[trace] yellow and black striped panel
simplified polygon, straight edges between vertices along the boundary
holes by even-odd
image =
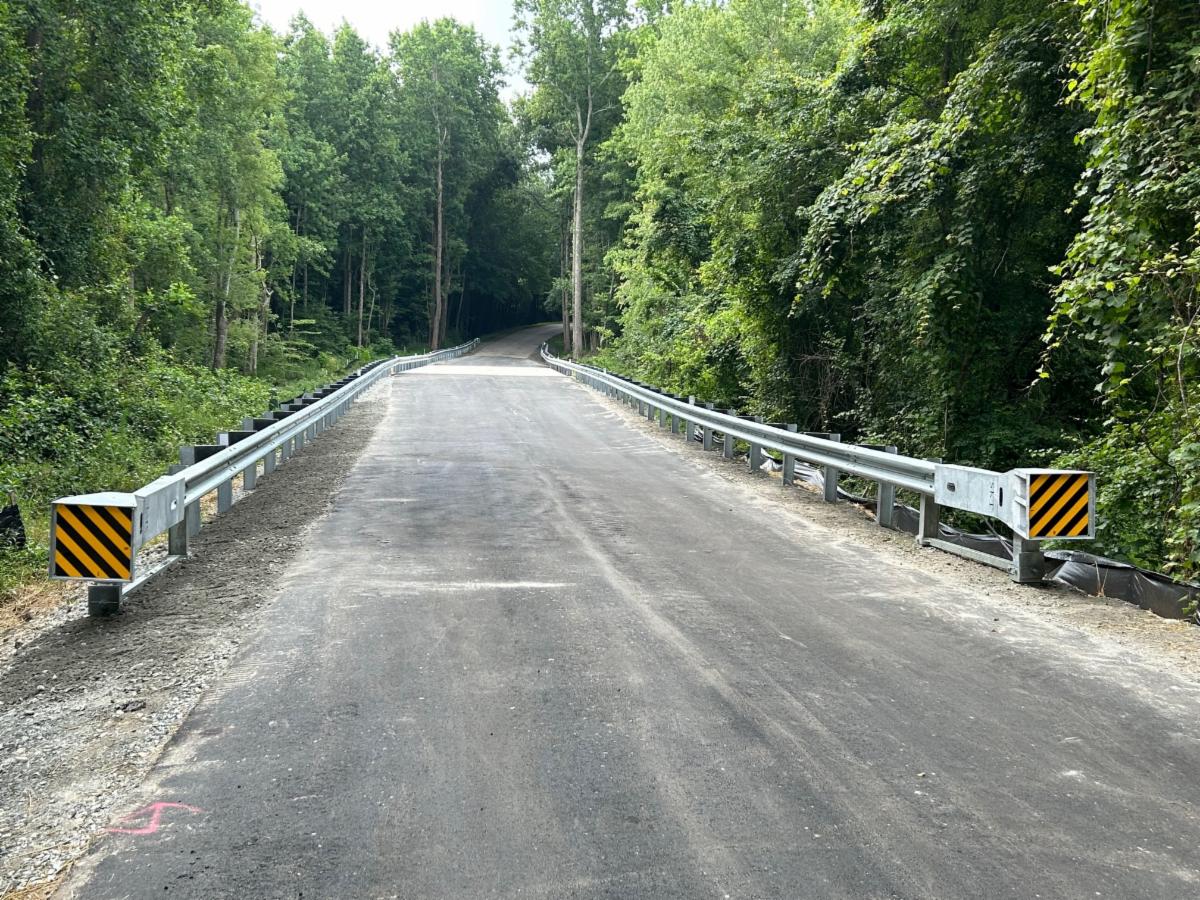
[[[1088,533],[1091,515],[1090,504],[1090,473],[1056,473],[1052,472],[1032,475],[1029,485],[1029,539],[1058,537],[1063,538],[1084,536]]]
[[[56,504],[55,511],[54,557],[52,571],[55,576],[84,579],[115,580],[130,580],[132,565],[132,510],[124,507],[62,504]]]

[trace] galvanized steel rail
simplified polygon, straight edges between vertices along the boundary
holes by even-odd
[[[336,385],[315,392],[257,419],[245,419],[242,430],[222,435],[228,445],[197,460],[186,459],[200,448],[185,448],[181,451],[182,465],[132,493],[110,492],[61,498],[52,505],[50,576],[55,579],[89,581],[89,610],[93,615],[117,612],[121,596],[138,587],[170,565],[187,556],[189,539],[201,529],[200,500],[216,491],[219,512],[226,512],[234,502],[233,481],[240,474],[245,491],[255,488],[260,463],[268,475],[346,413],[357,397],[386,376],[461,356],[474,350],[480,341],[476,339],[456,347],[415,356],[400,356],[365,367]],[[144,573],[135,573],[138,549],[163,532],[168,532],[168,557]],[[115,511],[119,521],[131,520],[131,532],[115,535],[110,528],[89,533],[89,522],[111,522]],[[89,571],[77,560],[80,555],[99,562]],[[73,565],[59,566],[60,544]]]
[[[713,432],[722,434],[725,456],[732,457],[734,439],[749,443],[751,469],[767,449],[783,455],[783,482],[789,484],[794,459],[823,468],[826,501],[837,500],[837,477],[843,472],[879,484],[877,520],[890,528],[894,488],[910,490],[921,496],[917,542],[1007,570],[1015,582],[1040,583],[1046,568],[1039,538],[1088,539],[1095,535],[1095,485],[1093,473],[1025,468],[1004,473],[903,456],[893,450],[841,443],[836,436],[822,437],[796,432],[795,426],[779,427],[714,409],[712,404],[697,404],[693,397],[686,400],[601,369],[556,358],[544,344],[541,351],[543,361],[554,369],[638,409],[639,413],[683,433],[685,442],[695,439],[694,428],[699,427],[704,449],[713,449]],[[1012,560],[1003,560],[942,540],[939,509],[945,506],[999,519],[1013,529]],[[1074,512],[1061,533],[1047,533],[1043,523],[1055,518],[1057,508],[1069,504]],[[1038,491],[1053,478],[1059,494],[1041,500]]]

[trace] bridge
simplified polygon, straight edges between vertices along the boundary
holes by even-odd
[[[537,351],[553,328],[518,331],[465,355],[378,380],[380,421],[351,471],[286,568],[272,602],[229,669],[196,706],[119,818],[62,887],[65,896],[652,898],[1196,897],[1200,697],[1177,686],[1146,684],[1118,646],[1087,640],[999,596],[1033,587],[972,585],[847,534],[770,495],[695,442],[684,446],[624,405],[542,364]]]

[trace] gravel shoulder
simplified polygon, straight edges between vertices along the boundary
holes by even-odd
[[[1200,628],[1185,621],[1167,620],[1119,599],[1091,596],[1064,585],[1027,586],[1013,583],[1004,572],[933,548],[918,546],[910,534],[878,528],[871,513],[851,503],[827,504],[815,487],[799,482],[792,489],[783,485],[779,473],[750,473],[745,460],[726,461],[719,452],[705,452],[698,442],[685,443],[681,437],[636,414],[632,409],[577,383],[576,387],[626,420],[629,425],[684,456],[697,467],[697,478],[716,477],[739,487],[747,502],[781,511],[780,528],[794,531],[801,540],[812,540],[814,532],[830,543],[849,543],[870,548],[894,565],[921,570],[932,582],[944,585],[948,594],[972,593],[1004,606],[1010,613],[991,623],[991,630],[1020,642],[1022,627],[1060,634],[1063,645],[1086,643],[1095,659],[1128,660],[1128,684],[1152,699],[1162,700],[1172,689],[1144,679],[1158,674],[1171,681],[1178,677],[1200,691]]]
[[[72,586],[62,594],[62,603],[5,634],[0,652],[0,898],[44,898],[120,810],[204,691],[223,674],[243,639],[271,609],[279,577],[301,546],[311,525],[326,513],[343,478],[353,467],[378,424],[395,380],[387,379],[358,399],[350,413],[237,502],[229,513],[208,523],[193,542],[193,555],[127,598],[120,616],[103,621],[87,618],[85,589]],[[162,554],[162,547],[149,547],[139,566]]]

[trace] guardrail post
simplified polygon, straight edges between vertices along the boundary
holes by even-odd
[[[762,448],[757,444],[751,442],[749,449],[749,472],[754,473],[759,472],[762,462]],[[757,423],[762,423],[764,420],[762,416],[757,415],[752,418]]]
[[[690,419],[686,419],[681,423],[683,434],[684,442],[689,443],[693,440],[692,423]],[[695,406],[696,403],[694,395],[688,395],[688,405]]]
[[[185,507],[183,541],[185,549],[187,539],[197,534],[201,527],[201,517],[200,502],[197,500]],[[184,446],[179,449],[180,469],[185,468],[196,463],[196,455],[194,446]]]
[[[121,584],[89,584],[87,599],[89,617],[104,617],[116,615],[120,612]]]
[[[836,503],[838,498],[837,490],[840,473],[837,468],[827,465],[822,467],[824,486],[824,493],[823,498],[825,502]],[[840,434],[820,432],[805,432],[807,436],[814,437],[840,443],[842,438]]]
[[[1014,534],[1012,540],[1012,566],[1009,571],[1010,577],[1014,582],[1024,584],[1033,584],[1043,582],[1045,573],[1045,560],[1039,541],[1029,540]]]
[[[264,459],[264,475],[270,475],[275,471],[276,467],[278,449],[276,448],[267,453]]]
[[[831,466],[824,466],[824,500],[829,503],[836,503],[838,499],[838,483],[840,475],[840,471],[836,468]],[[830,434],[828,439],[833,442],[841,442],[841,434]]]
[[[713,429],[706,425],[702,425],[702,448],[706,451],[711,451],[713,448]],[[705,403],[706,410],[712,411],[714,408],[714,403]]]
[[[218,485],[217,492],[217,510],[218,514],[223,514],[228,512],[231,508],[233,504],[233,480],[231,478]]]
[[[926,541],[940,538],[940,507],[935,501],[932,495],[921,494],[920,503],[920,514],[916,539],[918,544],[924,546]],[[926,461],[937,463],[942,463],[942,457],[927,457]]]
[[[242,473],[243,479],[243,491],[251,491],[255,489],[257,484],[258,466],[258,460],[254,460]]]
[[[735,440],[733,436],[728,433],[724,433],[723,438],[723,458],[732,460],[734,458]],[[733,407],[726,410],[728,416],[736,416],[737,414]]]
[[[188,553],[188,510],[184,509],[184,514],[180,521],[168,528],[168,555],[173,556],[186,557]],[[187,467],[182,464],[168,466],[168,474],[173,476]]]
[[[924,545],[929,540],[940,539],[940,507],[936,502],[932,495],[922,494],[920,500],[920,512],[917,539],[918,544]]]
[[[876,512],[877,524],[881,527],[894,529],[895,499],[896,492],[895,486],[890,483],[881,481],[877,483]],[[887,445],[882,448],[884,452],[891,454],[898,454],[898,447],[891,445]]]
[[[782,469],[782,484],[786,486],[794,484],[795,478],[795,462],[796,458],[793,455],[785,453],[783,456]],[[798,424],[789,422],[786,426],[787,431],[794,433],[798,432]]]

